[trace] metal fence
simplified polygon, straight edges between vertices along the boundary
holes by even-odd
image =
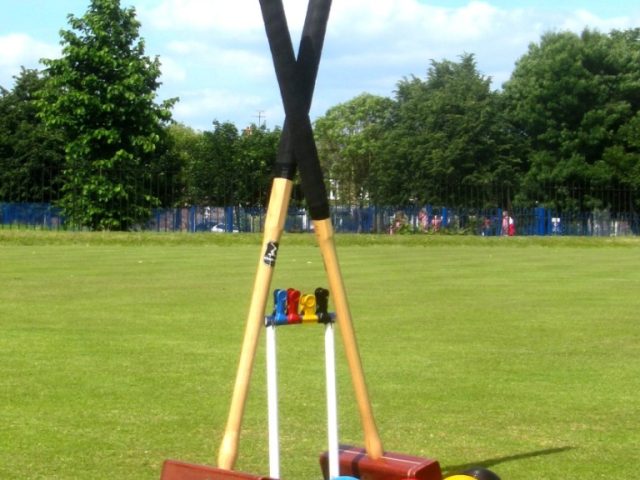
[[[561,212],[546,208],[516,209],[510,212],[498,208],[490,209],[473,209],[438,207],[428,205],[420,207],[413,206],[404,208],[378,207],[373,206],[363,207],[334,206],[331,210],[332,222],[337,233],[372,233],[395,234],[418,233],[462,233],[487,236],[516,235],[622,236],[638,235],[640,231],[640,216],[634,212],[612,212],[608,210],[595,210],[587,212]],[[263,208],[191,206],[190,207],[155,209],[147,223],[137,227],[141,230],[161,232],[262,232],[267,211]],[[27,228],[53,230],[66,228],[63,215],[59,208],[46,203],[0,203],[0,224],[4,228]],[[313,227],[305,209],[291,207],[285,223],[286,232],[311,232]]]
[[[15,227],[20,228],[37,228],[50,230],[54,230],[64,228],[64,221],[59,208],[47,203],[0,203],[0,225],[6,228],[11,228]]]

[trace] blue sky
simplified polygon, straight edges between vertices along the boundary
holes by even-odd
[[[350,99],[363,92],[391,97],[399,79],[413,75],[424,78],[431,60],[456,59],[463,53],[474,53],[481,73],[492,78],[495,89],[508,79],[516,60],[526,53],[529,43],[538,41],[544,32],[568,30],[578,32],[587,27],[603,31],[640,27],[640,2],[623,0],[588,1],[568,0],[484,0],[480,1],[376,0],[334,0],[311,116],[315,118],[332,106]],[[230,121],[241,127],[262,118],[269,127],[282,124],[283,112],[257,0],[122,0],[122,6],[134,6],[142,24],[141,35],[146,41],[147,55],[160,56],[163,66],[162,86],[158,93],[160,98],[180,97],[174,110],[174,119],[198,129],[210,129],[213,120]],[[11,88],[20,67],[39,68],[38,59],[59,56],[59,31],[68,27],[66,14],[83,15],[91,0],[0,0],[0,86]],[[307,3],[303,0],[284,0],[294,41],[298,39]]]

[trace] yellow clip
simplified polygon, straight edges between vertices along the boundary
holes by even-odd
[[[315,295],[311,294],[305,294],[300,297],[300,311],[302,315],[302,322],[307,323],[318,322],[318,317],[316,314],[316,300]]]

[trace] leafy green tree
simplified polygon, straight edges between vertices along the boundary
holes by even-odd
[[[529,152],[526,158],[528,170],[523,185],[522,196],[524,200],[537,201],[563,208],[582,209],[611,206],[617,209],[621,207],[606,192],[620,187],[636,189],[640,186],[638,174],[638,114],[640,107],[640,28],[623,32],[615,31],[605,34],[585,29],[581,35],[567,32],[545,34],[539,43],[530,45],[528,52],[517,63],[511,78],[505,86],[506,112],[523,139],[527,142]]]
[[[477,190],[485,202],[492,204],[508,202],[508,198],[498,198],[493,194],[496,184],[502,184],[508,192],[520,167],[510,128],[500,110],[500,95],[490,89],[490,79],[478,73],[474,56],[466,53],[458,62],[447,61],[432,62],[425,81],[415,78],[405,79],[398,84],[393,120],[394,125],[386,139],[386,172],[380,171],[377,178],[386,173],[388,177],[380,181],[378,196],[396,204],[411,203],[421,204],[425,203],[455,205],[462,201],[460,189],[468,191]]]
[[[151,208],[160,202],[152,191],[153,162],[159,157],[163,125],[170,120],[170,111],[173,101],[155,102],[161,63],[145,55],[144,41],[139,37],[140,24],[133,8],[121,8],[119,0],[92,0],[87,12],[80,19],[70,14],[68,18],[71,29],[61,31],[62,58],[43,60],[46,67],[47,86],[40,102],[43,117],[48,125],[64,131],[66,146],[65,182],[61,201],[67,220],[71,225],[103,230],[127,230],[148,219]]]
[[[238,139],[235,160],[234,176],[236,177],[236,204],[241,204],[247,206],[260,206],[266,203],[272,177],[281,131],[277,128],[272,131],[263,126],[252,125],[245,129]]]
[[[321,161],[335,199],[342,204],[361,205],[371,198],[372,173],[376,162],[381,161],[380,151],[393,104],[391,99],[365,93],[349,101],[329,109],[325,115],[315,122],[315,131]]]
[[[191,196],[189,170],[203,151],[203,134],[181,123],[172,123],[165,128],[165,134],[166,150],[163,156],[156,162],[157,172],[155,176],[157,185],[155,190],[162,207],[168,207],[189,204],[197,204]]]
[[[234,124],[214,121],[212,131],[198,132],[182,125],[172,125],[168,130],[171,141],[171,155],[179,159],[176,163],[182,165],[181,183],[183,187],[180,203],[195,205],[222,206],[259,206],[264,204],[268,193],[281,132],[277,128],[271,132],[265,127],[249,126],[240,133]]]
[[[43,86],[43,80],[40,74],[35,70],[22,69],[21,73],[16,77],[13,89],[9,91],[0,87],[0,200],[16,202],[48,202],[60,198],[61,176],[64,159],[64,150],[60,132],[46,127],[37,115],[36,97]]]
[[[200,151],[188,167],[188,185],[189,197],[195,204],[206,205],[216,205],[223,206],[236,204],[237,197],[236,187],[238,183],[235,161],[238,144],[239,132],[233,123],[213,121],[214,131],[204,131]]]

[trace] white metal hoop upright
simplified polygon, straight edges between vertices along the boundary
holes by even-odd
[[[276,334],[276,324],[266,326],[266,356],[267,378],[268,411],[269,451],[269,461],[270,477],[275,479],[280,478],[280,459],[279,436],[278,399],[277,376]]]
[[[332,322],[327,322],[325,329],[325,362],[326,382],[328,439],[329,469],[329,478],[332,479],[339,477],[339,448],[338,439],[339,438],[338,429],[337,395],[335,365],[335,353],[334,330]]]
[[[279,414],[278,407],[276,324],[268,324],[266,328],[266,359],[267,381],[268,417],[269,472],[270,477],[275,479],[280,478]],[[327,420],[328,454],[329,458],[328,467],[330,480],[339,477],[339,444],[337,400],[334,326],[332,321],[325,324],[324,342],[325,350],[325,371],[327,406]]]

